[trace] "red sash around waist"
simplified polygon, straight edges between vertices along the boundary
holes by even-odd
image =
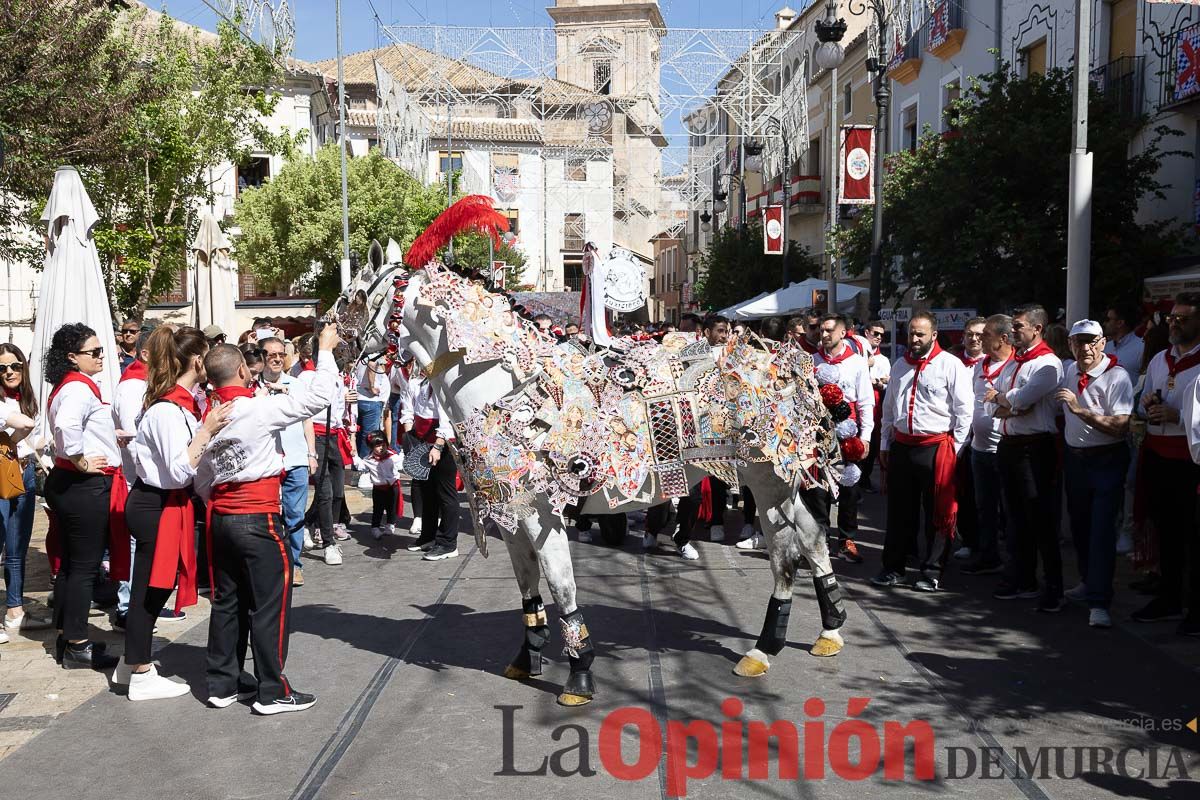
[[[314,423],[314,436],[324,436],[333,435],[344,465],[349,466],[353,464],[353,454],[348,430],[344,427],[335,428],[331,430],[322,424]]]
[[[1172,436],[1148,433],[1144,438],[1144,447],[1159,456],[1168,459],[1190,461],[1191,457],[1186,435]]]
[[[159,523],[149,581],[150,587],[171,590],[179,582],[174,610],[178,611],[198,603],[195,537],[195,512],[189,492],[184,489],[174,489],[167,493]]]
[[[430,443],[435,443],[437,438],[436,432],[439,421],[437,418],[427,418],[419,416],[414,416],[412,432],[415,437],[422,441]]]
[[[933,495],[934,503],[934,525],[936,530],[950,538],[954,536],[958,506],[955,479],[957,460],[953,436],[949,433],[910,435],[894,430],[893,435],[896,442],[914,447],[936,446]]]
[[[214,513],[231,514],[281,514],[281,490],[283,473],[245,482],[217,484],[213,486],[207,509],[206,537],[206,548],[210,581],[214,599],[217,595],[217,589],[213,577],[212,527],[212,517]]]
[[[102,474],[113,477],[109,501],[109,542],[110,576],[115,580],[128,582],[130,574],[130,534],[125,517],[125,506],[128,495],[128,486],[119,466],[109,466],[102,469]],[[57,573],[61,566],[61,545],[54,516],[50,515],[51,523],[46,542],[47,554],[52,572]],[[67,471],[79,473],[78,469],[69,459],[55,458],[55,466]]]

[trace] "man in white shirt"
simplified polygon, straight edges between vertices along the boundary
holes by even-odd
[[[872,321],[865,328],[865,338],[870,346],[867,352],[869,372],[874,392],[875,406],[875,425],[868,453],[861,464],[862,476],[859,483],[864,491],[874,491],[870,480],[880,447],[881,421],[883,405],[883,398],[890,375],[891,365],[888,358],[881,353],[881,346],[886,328],[882,321]]]
[[[282,487],[282,509],[287,541],[291,552],[293,568],[292,580],[294,587],[303,585],[304,579],[300,560],[303,546],[304,518],[308,495],[309,476],[317,467],[315,439],[312,420],[309,419],[289,425],[279,436],[284,449],[284,477]],[[269,394],[286,393],[298,379],[284,371],[286,347],[283,341],[275,337],[268,337],[260,342],[265,367],[259,377],[259,387]]]
[[[970,450],[965,448],[958,462],[956,478],[959,511],[957,527],[961,546],[953,552],[956,559],[969,559],[979,549],[978,534],[978,516],[975,503],[975,491]],[[987,356],[982,345],[986,318],[976,317],[966,321],[963,332],[963,347],[958,356],[967,374],[968,380],[973,380],[975,366]]]
[[[1086,600],[1089,607],[1089,626],[1111,628],[1109,611],[1116,554],[1117,518],[1123,496],[1124,480],[1130,457],[1125,439],[1133,406],[1133,387],[1127,372],[1118,366],[1117,356],[1104,353],[1105,340],[1100,323],[1090,320],[1080,320],[1071,327],[1068,342],[1076,360],[1066,369],[1062,385],[1056,396],[1065,409],[1065,432],[1064,479],[1072,534],[1082,583],[1065,594],[1072,599]]]
[[[923,510],[926,550],[914,589],[930,593],[939,590],[956,524],[957,506],[955,479],[958,453],[963,450],[970,428],[972,408],[970,378],[958,358],[938,346],[936,317],[926,312],[918,312],[909,320],[907,355],[893,365],[883,408],[880,458],[887,481],[888,513],[882,571],[871,582],[877,586],[895,586],[901,584],[908,556],[918,554],[918,532]]]
[[[818,368],[826,364],[836,367],[839,375],[838,385],[852,410],[852,416],[858,427],[857,435],[869,452],[874,423],[874,396],[867,359],[855,352],[845,340],[848,328],[845,318],[838,315],[826,315],[820,319],[821,346],[814,355],[814,362]],[[857,509],[860,489],[857,485],[841,487],[838,499],[837,524],[839,543],[837,555],[852,563],[861,563],[863,559],[858,552],[854,538],[858,529]],[[814,488],[802,493],[806,503],[818,522],[828,527],[831,521],[830,516],[831,497],[824,489]]]
[[[1104,353],[1117,356],[1118,365],[1128,372],[1131,382],[1135,383],[1139,379],[1144,350],[1144,341],[1134,332],[1142,317],[1133,304],[1122,304],[1106,309],[1103,327],[1107,342]]]
[[[1137,479],[1145,482],[1146,506],[1157,533],[1162,578],[1158,595],[1131,617],[1137,622],[1150,622],[1180,618],[1186,605],[1190,612],[1179,628],[1179,633],[1191,636],[1200,635],[1200,559],[1194,501],[1200,479],[1200,469],[1191,456],[1182,413],[1193,394],[1193,386],[1200,374],[1200,293],[1186,292],[1177,296],[1172,312],[1167,318],[1170,346],[1151,360],[1147,369],[1140,407],[1136,411],[1148,421]],[[1188,587],[1184,583],[1185,563],[1190,574]]]
[[[1001,313],[988,318],[983,326],[982,345],[985,356],[973,367],[973,405],[972,430],[969,438],[971,469],[977,527],[977,549],[973,548],[970,561],[961,571],[967,575],[986,575],[1001,572],[1003,565],[998,550],[999,532],[1004,516],[1002,498],[1003,479],[1000,471],[997,451],[1001,436],[1000,431],[1001,420],[994,416],[994,405],[983,402],[988,390],[997,388],[1000,374],[1016,352],[1012,345],[1012,318]]]
[[[1060,497],[1057,478],[1056,420],[1058,403],[1055,397],[1062,378],[1062,363],[1041,336],[1049,320],[1044,308],[1034,304],[1015,309],[1012,326],[1016,354],[1001,370],[994,388],[987,389],[983,401],[997,405],[994,415],[1001,419],[1001,437],[997,450],[1003,482],[1005,507],[1010,517],[1010,559],[1002,582],[993,595],[996,599],[1040,598],[1037,610],[1056,613],[1064,606],[1061,557],[1057,526]],[[1039,552],[1043,561],[1046,585],[1038,592],[1037,567]]]

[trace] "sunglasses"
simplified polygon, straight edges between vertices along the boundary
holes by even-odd
[[[24,364],[20,363],[15,363],[11,364],[0,364],[0,375],[10,371],[17,374],[23,373],[24,368]]]
[[[137,335],[141,331],[138,329],[122,329],[121,332],[122,335]]]
[[[1170,314],[1165,317],[1166,322],[1169,324],[1180,324],[1192,318],[1193,315]]]
[[[90,350],[74,351],[76,355],[88,355],[94,359],[99,359],[104,357],[104,347],[98,347]]]

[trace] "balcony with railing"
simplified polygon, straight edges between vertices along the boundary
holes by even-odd
[[[1119,116],[1127,122],[1137,119],[1143,114],[1144,76],[1144,56],[1123,56],[1090,72],[1090,83],[1097,92],[1104,97]]]
[[[908,84],[917,78],[921,69],[923,48],[926,37],[927,26],[923,25],[916,30],[909,33],[907,41],[903,40],[903,34],[898,34],[893,56],[888,66],[888,77],[902,84]]]
[[[1200,100],[1200,23],[1194,23],[1168,34],[1164,39],[1163,55],[1159,74],[1163,75],[1161,97],[1159,101],[1160,108],[1171,107]]]
[[[966,27],[966,17],[962,5],[967,0],[940,0],[931,13],[924,26],[927,31],[926,40],[926,51],[942,60],[947,60],[960,52],[967,34]]]

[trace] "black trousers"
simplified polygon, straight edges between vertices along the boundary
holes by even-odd
[[[1034,436],[1002,437],[997,450],[1003,488],[1004,506],[1009,516],[1011,537],[1010,559],[1004,574],[1006,582],[1021,589],[1031,589],[1037,587],[1037,561],[1040,553],[1045,575],[1044,594],[1050,597],[1059,597],[1063,590],[1062,562],[1058,539],[1058,524],[1061,502],[1056,479],[1057,455],[1054,437],[1048,434]]]
[[[371,526],[375,528],[380,527],[384,520],[389,524],[395,524],[396,520],[397,494],[399,487],[395,484],[372,486],[372,519]]]
[[[143,484],[139,479],[133,486],[126,504],[126,520],[136,544],[136,550],[131,578],[130,599],[126,618],[125,657],[126,664],[147,664],[151,662],[153,628],[171,593],[171,589],[151,588],[149,582],[158,534],[159,521],[169,492]]]
[[[955,477],[958,508],[957,521],[957,531],[962,540],[962,544],[970,549],[974,557],[979,552],[979,523],[978,508],[976,503],[971,451],[969,445],[964,448],[957,461]]]
[[[1176,607],[1188,606],[1194,616],[1200,614],[1200,544],[1197,540],[1198,526],[1194,499],[1200,482],[1200,468],[1189,459],[1184,460],[1168,459],[1145,449],[1138,479],[1146,481],[1148,508],[1159,541],[1159,559],[1162,578],[1158,595]],[[1185,564],[1189,565],[1189,587],[1184,586]]]
[[[320,478],[324,466],[324,476],[316,486],[314,505],[317,526],[326,544],[334,542],[333,535],[334,514],[338,514],[338,521],[342,519],[341,507],[344,502],[344,467],[336,435],[317,435],[315,439],[317,458],[317,470],[314,474],[314,479]]]
[[[841,486],[837,502],[838,508],[836,521],[840,539],[853,539],[858,529],[858,506],[861,489],[859,483],[852,486]],[[822,488],[812,488],[801,491],[801,497],[816,521],[827,529],[828,533],[831,526],[831,518],[830,513],[833,500],[829,492]]]
[[[207,655],[207,679],[210,697],[227,697],[239,691],[239,678],[244,671],[245,641],[248,636],[254,659],[254,675],[258,682],[258,701],[268,703],[290,694],[291,690],[284,673],[290,631],[289,620],[292,599],[290,554],[284,540],[285,530],[280,514],[223,514],[215,511],[212,516],[212,538],[214,582]]]
[[[757,512],[757,507],[755,498],[749,486],[743,486],[741,491],[743,502],[743,524],[753,526]]]
[[[54,583],[54,623],[68,641],[88,640],[88,615],[101,560],[108,542],[110,493],[113,477],[104,475],[71,471],[56,467],[50,471],[45,488],[47,502],[55,517],[61,552],[61,566]]]
[[[456,549],[460,517],[460,509],[456,484],[457,468],[450,449],[445,448],[437,464],[431,471],[428,479],[421,481],[413,481],[415,495],[419,495],[421,499],[422,532],[419,539],[426,542],[433,540],[437,548]]]
[[[934,524],[934,467],[939,445],[913,446],[892,442],[886,473],[887,487],[887,522],[882,560],[884,568],[900,573],[904,572],[909,556],[919,556],[918,529],[924,529],[925,555],[920,560],[920,572],[939,575],[944,573],[951,539],[943,533],[936,532]]]
[[[702,500],[702,482],[692,487],[687,496],[680,498],[677,510],[677,530],[673,537],[675,544],[680,547],[688,543],[699,516]],[[723,526],[728,487],[721,481],[711,476],[709,477],[712,499],[712,517],[708,524],[709,526],[718,525]]]

